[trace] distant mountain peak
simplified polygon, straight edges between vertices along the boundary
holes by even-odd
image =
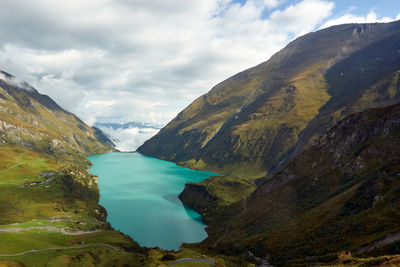
[[[122,123],[102,122],[96,122],[92,125],[98,127],[106,127],[114,129],[120,129],[137,128],[141,129],[142,128],[148,128],[160,130],[163,126],[161,124],[157,124],[148,122],[141,122],[131,121],[129,122]]]

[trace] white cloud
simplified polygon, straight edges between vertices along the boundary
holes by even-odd
[[[321,28],[325,28],[336,25],[351,23],[370,23],[381,22],[379,23],[390,22],[398,19],[394,19],[389,17],[378,17],[378,16],[374,11],[370,11],[366,16],[359,16],[349,13],[347,13],[339,17],[330,20],[324,23],[321,27]],[[398,17],[400,20],[400,13]]]
[[[278,10],[272,13],[270,18],[271,22],[275,27],[279,27],[280,30],[300,34],[304,34],[314,29],[316,25],[320,24],[323,20],[330,16],[335,5],[331,2],[315,0],[305,0],[296,5],[291,5],[284,10]]]
[[[90,123],[96,120],[121,122],[130,120],[166,123],[198,96],[208,91],[216,84],[236,73],[266,60],[295,37],[317,28],[331,16],[334,5],[333,0],[304,0],[285,7],[283,0],[248,0],[243,5],[230,0],[86,0],[57,1],[49,0],[14,0],[3,2],[0,11],[0,68],[29,82],[42,93],[48,94],[63,107]],[[328,23],[352,20],[374,19],[371,16],[357,17],[347,14]]]
[[[263,0],[265,5],[266,5],[267,8],[275,8],[284,2],[284,0]]]

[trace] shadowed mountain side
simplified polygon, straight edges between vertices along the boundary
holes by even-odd
[[[399,241],[392,237],[390,242],[377,242],[375,246],[368,246],[375,241],[383,239],[390,234],[400,232],[400,103],[386,108],[372,109],[346,117],[318,139],[272,178],[263,182],[245,201],[245,207],[242,201],[220,211],[209,220],[209,238],[203,244],[212,247],[216,245],[217,250],[226,253],[239,253],[250,250],[259,257],[269,257],[273,264],[286,265],[307,261],[328,261],[337,259],[337,252],[344,250],[359,253],[372,253],[374,249],[380,249],[380,255],[399,253]]]

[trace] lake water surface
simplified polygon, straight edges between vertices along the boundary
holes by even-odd
[[[138,153],[115,153],[96,155],[88,157],[93,164],[89,172],[99,176],[98,184],[100,191],[100,204],[105,207],[108,213],[107,221],[117,230],[129,235],[142,246],[153,247],[158,247],[166,249],[177,249],[182,242],[191,243],[201,241],[207,237],[200,214],[184,206],[178,198],[179,193],[183,190],[185,183],[192,181],[198,182],[216,174],[192,170],[178,166],[174,163],[142,155]]]

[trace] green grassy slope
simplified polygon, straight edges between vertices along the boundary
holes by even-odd
[[[212,218],[209,230],[210,237],[203,244],[212,247],[217,243],[216,250],[226,253],[240,253],[250,250],[258,256],[268,256],[274,264],[282,265],[311,263],[315,261],[328,261],[337,259],[337,253],[343,250],[362,255],[370,255],[399,254],[399,241],[394,236],[387,235],[400,232],[400,178],[400,103],[386,108],[371,109],[347,117],[318,139],[271,179],[265,181],[245,200],[245,204],[241,201],[220,212]],[[375,248],[367,246],[385,238],[392,241]]]
[[[371,107],[377,107],[395,103],[399,100],[399,90],[398,75],[400,68],[400,22],[385,24],[353,24],[337,26],[306,35],[294,41],[266,62],[238,74],[217,85],[209,92],[196,100],[184,110],[155,136],[137,150],[141,153],[177,162],[193,168],[210,170],[220,173],[249,178],[272,174],[283,166],[294,154],[299,153],[310,143],[341,119],[350,114]]]
[[[17,145],[0,144],[0,262],[7,260],[9,266],[13,262],[18,262],[28,266],[79,266],[92,266],[100,264],[104,266],[121,266],[125,264],[138,264],[146,259],[146,252],[130,239],[118,232],[112,230],[109,225],[103,222],[106,216],[105,209],[97,204],[99,196],[96,182],[97,178],[87,173],[83,170],[72,167],[68,168],[54,160],[47,159],[36,153]],[[38,174],[51,171],[56,173],[48,177],[43,177]],[[25,186],[32,182],[44,182],[41,184]],[[11,255],[24,252],[29,252],[22,255]]]

